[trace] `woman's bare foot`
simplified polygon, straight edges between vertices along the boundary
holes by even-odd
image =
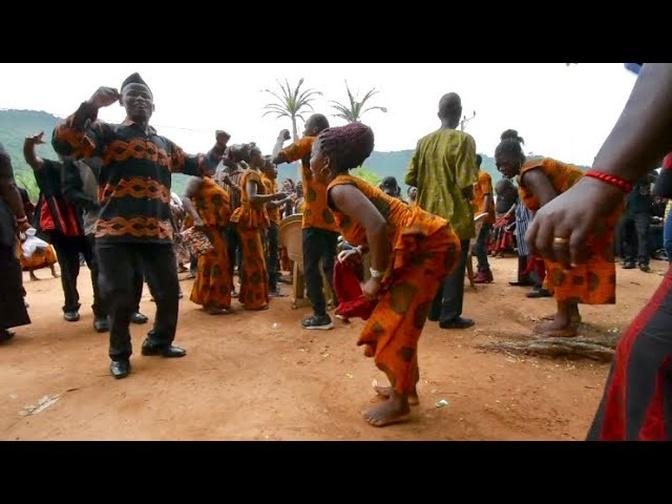
[[[400,396],[393,392],[391,396],[384,402],[367,410],[362,414],[368,423],[374,426],[379,427],[401,422],[407,420],[410,414],[410,407],[406,396]]]
[[[551,321],[542,323],[536,326],[534,332],[543,337],[575,337],[577,334],[576,324],[568,321],[566,322],[555,318]]]
[[[377,381],[374,379],[372,383],[372,387],[376,393],[380,398],[387,399],[389,398],[393,391],[391,387],[387,386],[378,385]],[[409,406],[415,406],[419,404],[419,397],[415,388],[407,397]]]
[[[570,317],[572,324],[576,324],[577,325],[581,324],[582,320],[581,315],[578,313],[573,313]],[[544,316],[540,318],[540,320],[547,321],[551,321],[555,320],[555,314],[551,314],[551,315]]]

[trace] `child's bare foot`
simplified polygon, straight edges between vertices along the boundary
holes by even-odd
[[[54,267],[52,265],[51,267],[51,273],[54,278],[58,278],[59,276],[56,271]]]
[[[375,379],[372,381],[372,386],[377,395],[382,398],[387,399],[391,396],[392,392],[392,387],[379,385]],[[419,397],[415,388],[408,396],[408,404],[411,406],[415,406],[419,404]]]
[[[35,275],[33,271],[30,271],[29,273],[30,281],[39,281],[40,279]]]
[[[394,393],[389,399],[378,405],[367,410],[363,415],[369,424],[379,427],[401,422],[407,420],[410,414],[410,408],[406,396],[399,396]]]

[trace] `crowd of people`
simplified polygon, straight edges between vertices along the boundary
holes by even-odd
[[[63,316],[69,322],[79,321],[80,300],[76,284],[82,258],[89,268],[93,289],[94,330],[109,333],[110,373],[120,379],[131,373],[130,323],[147,323],[138,306],[145,281],[156,304],[154,323],[141,347],[142,356],[185,357],[186,350],[174,344],[181,293],[177,272],[190,270],[195,279],[188,299],[212,316],[234,312],[233,299],[246,311],[266,310],[281,293],[282,272],[290,269],[287,255],[279,241],[279,226],[284,217],[302,215],[303,272],[312,314],[300,322],[304,330],[330,330],[334,325],[324,290],[332,290],[336,317],[366,319],[358,343],[387,377],[390,386],[375,386],[375,393],[385,399],[364,414],[369,424],[380,427],[405,420],[418,402],[418,341],[427,320],[449,331],[469,328],[477,322],[463,316],[465,272],[470,250],[478,259],[477,284],[494,281],[488,258],[514,249],[518,256],[518,275],[511,285],[532,287],[528,297],[555,297],[557,312],[533,329],[540,337],[575,337],[581,325],[580,304],[615,304],[616,283],[615,254],[620,254],[626,267],[649,271],[651,221],[661,224],[664,198],[671,198],[672,157],[668,156],[656,181],[651,171],[672,147],[663,134],[672,116],[672,65],[646,65],[620,119],[589,171],[551,158],[526,157],[517,130],[503,132],[493,155],[502,178],[494,187],[472,136],[458,128],[463,109],[457,93],[444,94],[438,105],[439,128],[419,140],[404,179],[409,188],[404,198],[397,179],[387,177],[376,187],[351,174],[374,150],[374,132],[360,121],[333,128],[322,113],[309,116],[302,137],[291,139],[288,129],[280,131],[271,154],[264,155],[254,142],[229,145],[230,133],[217,130],[214,145],[205,154],[189,155],[148,124],[155,106],[152,91],[137,73],[126,78],[119,89],[101,87],[54,129],[51,141],[59,160],[38,158],[34,147],[44,142],[42,132],[25,139],[24,157],[33,170],[40,190],[38,205],[31,209],[15,186],[10,158],[0,147],[0,267],[1,341],[14,336],[8,329],[30,323],[20,272],[59,262],[64,299]],[[591,433],[594,439],[666,438],[671,436],[672,416],[661,406],[670,400],[669,319],[671,273],[619,344],[605,396]],[[20,240],[36,232],[51,244],[37,256],[22,257]],[[97,118],[99,109],[120,101],[127,114],[122,124],[109,124]],[[277,172],[296,160],[301,164],[301,181],[285,180],[280,189]],[[191,176],[182,196],[170,191],[173,172]],[[659,242],[669,250],[672,234]],[[658,405],[643,412],[642,404]]]

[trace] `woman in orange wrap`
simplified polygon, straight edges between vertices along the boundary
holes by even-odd
[[[419,379],[417,343],[436,292],[444,278],[456,265],[460,250],[460,243],[447,221],[424,211],[416,206],[410,206],[357,178],[347,172],[359,166],[372,152],[374,140],[370,127],[355,122],[342,127],[330,128],[322,132],[314,143],[310,164],[313,176],[328,183],[328,203],[343,236],[350,244],[371,250],[371,277],[363,286],[364,295],[377,303],[360,336],[358,345],[364,345],[366,355],[375,359],[376,366],[386,374],[391,386],[375,390],[387,400],[363,413],[370,425],[381,426],[405,420],[410,412],[409,404],[418,404],[416,385]]]
[[[228,245],[224,233],[229,222],[230,212],[230,201],[228,193],[211,178],[192,178],[187,186],[183,200],[184,207],[187,213],[186,227],[193,225],[200,227],[208,237],[215,249],[198,257],[196,278],[193,285],[190,300],[195,303],[201,305],[209,313],[214,315],[230,313],[231,299],[231,294],[233,287],[233,279],[230,273],[228,251]]]
[[[257,167],[262,165],[263,159],[258,148],[253,145],[251,150],[250,166],[241,177],[241,205],[234,212],[230,220],[235,223],[240,237],[243,255],[239,300],[246,310],[262,310],[268,308],[269,300],[269,282],[262,237],[270,223],[265,204],[271,201],[278,201],[286,198],[283,193],[267,194]]]
[[[618,219],[618,212],[614,212],[603,221],[600,227],[589,239],[587,245],[588,255],[586,263],[567,267],[569,260],[557,262],[545,259],[547,289],[553,293],[557,303],[557,312],[550,322],[544,322],[535,330],[545,336],[552,337],[576,337],[580,316],[577,304],[614,304],[616,283],[613,247],[613,231]],[[532,211],[536,211],[557,196],[568,190],[583,177],[583,172],[577,167],[548,158],[538,158],[527,160],[517,139],[505,138],[496,149],[495,158],[498,170],[507,178],[518,177],[519,194],[522,202]],[[555,246],[559,251],[568,250],[563,238],[556,238]]]

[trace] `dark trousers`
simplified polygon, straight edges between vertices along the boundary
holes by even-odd
[[[638,264],[649,265],[650,257],[648,249],[648,233],[650,225],[650,215],[647,213],[638,213],[633,215],[625,215],[622,220],[622,249],[623,257],[626,262],[634,262],[636,257]]]
[[[141,264],[139,269],[133,272],[133,292],[134,306],[133,313],[140,313],[140,304],[142,296],[143,290],[143,285],[145,276],[143,268]]]
[[[242,271],[242,252],[240,238],[234,224],[228,226],[225,232],[225,236],[228,244],[229,261],[229,268],[232,280],[234,274],[235,266],[238,265],[238,271]]]
[[[31,322],[26,309],[24,298],[25,293],[22,283],[22,269],[20,263],[15,255],[15,250],[13,246],[0,244],[0,332],[9,328],[30,324]]]
[[[303,233],[303,258],[304,278],[308,297],[312,304],[315,315],[322,316],[326,314],[326,304],[323,292],[323,284],[320,267],[327,278],[333,293],[333,273],[335,260],[337,252],[338,233],[316,228],[304,228]]]
[[[109,310],[110,322],[110,342],[109,355],[112,360],[124,360],[129,358],[132,353],[131,339],[129,330],[130,318],[136,308],[137,300],[137,280],[144,275],[157,306],[154,327],[148,332],[147,344],[154,346],[168,346],[174,341],[178,317],[179,289],[175,256],[171,244],[133,244],[103,245],[96,248],[100,266],[100,287]]]
[[[279,252],[279,231],[278,224],[272,221],[269,228],[267,231],[267,263],[269,278],[269,288],[272,292],[277,289],[277,283],[280,275]]]
[[[89,269],[93,290],[93,301],[92,310],[96,318],[103,318],[108,314],[101,298],[98,279],[98,265],[95,255],[93,237],[72,237],[56,234],[50,238],[56,252],[61,271],[61,280],[65,301],[63,312],[78,311],[80,307],[77,281],[81,266],[80,253],[84,258],[85,262]]]
[[[464,283],[466,264],[469,246],[469,240],[461,240],[461,250],[459,262],[455,270],[452,274],[447,277],[443,284],[442,288],[440,287],[433,301],[430,314],[430,320],[442,322],[447,322],[456,320],[461,316],[463,309]]]
[[[489,267],[487,251],[487,243],[492,227],[491,223],[483,223],[476,240],[475,247],[475,254],[477,258],[479,271],[488,271]]]

